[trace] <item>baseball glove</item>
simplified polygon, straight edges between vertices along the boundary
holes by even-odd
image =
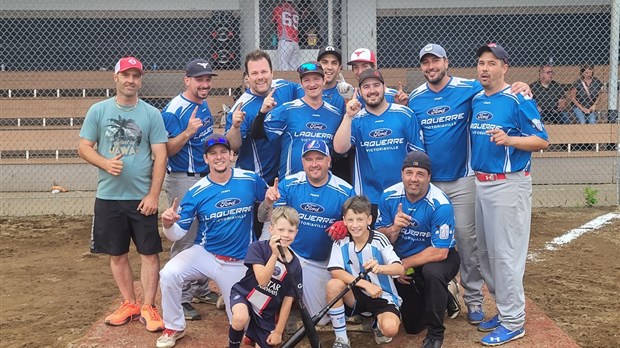
[[[347,235],[348,231],[343,221],[335,221],[331,226],[326,229],[326,231],[333,241],[337,241],[342,239]]]

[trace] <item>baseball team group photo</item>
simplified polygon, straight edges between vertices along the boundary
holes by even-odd
[[[520,22],[552,16],[588,21],[599,17],[596,10],[575,18],[580,4],[559,11],[554,3],[531,12],[508,9],[471,11],[464,27],[476,28],[489,14],[488,25],[503,17],[510,25],[466,39],[464,32],[416,33],[413,42],[397,39],[394,27],[417,28],[416,18],[433,19],[433,10],[419,18],[406,6],[378,2],[278,0],[236,4],[237,10],[214,10],[215,4],[188,3],[204,10],[164,14],[165,21],[149,16],[136,22],[141,10],[121,5],[108,20],[94,4],[80,5],[78,12],[93,16],[83,33],[96,33],[100,24],[114,28],[131,44],[116,50],[111,45],[93,68],[80,67],[97,48],[88,46],[73,59],[49,48],[76,68],[56,69],[54,59],[28,71],[15,59],[3,61],[0,76],[6,76],[0,103],[5,111],[0,166],[2,173],[2,318],[7,346],[129,347],[370,347],[385,345],[429,348],[494,346],[535,347],[612,347],[618,344],[617,267],[609,256],[620,243],[618,142],[618,32],[620,5],[617,0],[598,8],[609,25],[606,39],[577,38],[606,49],[595,56],[581,51],[563,55],[529,45]],[[63,19],[60,7],[48,18],[12,2],[1,22],[18,38],[28,22],[43,28],[61,24],[71,28],[81,19]],[[209,51],[180,48],[202,43],[183,26],[194,27],[206,19]],[[167,41],[178,53],[155,54],[167,24],[174,28]],[[121,28],[147,25],[151,42]],[[53,178],[51,193],[37,190],[39,177]],[[37,316],[51,332],[34,339]],[[39,73],[48,88],[29,87]],[[543,42],[546,32],[539,27],[531,32]],[[27,214],[15,213],[26,202],[33,208]],[[377,38],[358,26],[369,25]]]

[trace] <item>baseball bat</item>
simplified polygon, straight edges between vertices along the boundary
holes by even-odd
[[[312,318],[312,322],[315,326],[322,318],[335,304],[339,300],[346,295],[346,293],[352,289],[360,280],[366,278],[366,272],[360,272],[360,274],[349,284],[333,299],[322,309],[316,314]],[[291,348],[296,346],[303,339],[306,334],[306,330],[305,329],[306,325],[301,327],[296,331],[284,342],[282,344],[279,348]]]
[[[290,275],[293,281],[293,286],[295,293],[296,300],[299,308],[303,326],[307,332],[307,336],[309,341],[312,348],[321,348],[321,343],[317,332],[315,326],[309,313],[303,301],[301,290],[297,286],[298,282],[294,275],[291,271]],[[277,246],[283,262],[288,271],[289,264],[285,256],[285,251],[279,242]]]

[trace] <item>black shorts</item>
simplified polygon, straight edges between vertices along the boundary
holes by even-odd
[[[96,198],[94,210],[93,223],[91,234],[91,246],[90,248],[92,253],[103,253],[115,256],[119,256],[129,252],[130,240],[133,240],[139,254],[144,255],[152,255],[162,252],[162,244],[158,229],[158,214],[154,214],[150,216],[145,216],[138,212],[137,208],[140,202],[139,200],[105,200]]]
[[[233,308],[236,304],[241,303],[245,304],[248,309],[250,320],[245,335],[261,347],[272,347],[267,343],[267,339],[276,326],[276,321],[274,315],[267,315],[270,313],[264,313],[264,318],[259,317],[252,308],[252,305],[243,294],[238,290],[238,283],[231,289],[230,298],[230,307]]]
[[[370,297],[362,292],[358,287],[355,286],[351,288],[356,300],[354,307],[352,310],[351,315],[360,314],[367,312],[372,313],[375,317],[380,314],[387,312],[394,313],[400,319],[400,312],[394,303],[390,303],[385,299],[380,297],[378,298],[374,298]]]

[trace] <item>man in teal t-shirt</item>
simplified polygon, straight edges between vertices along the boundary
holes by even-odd
[[[161,331],[165,327],[155,305],[160,265],[158,253],[162,251],[161,239],[159,235],[157,215],[159,197],[165,173],[167,154],[166,149],[167,135],[161,115],[158,110],[138,98],[138,92],[142,84],[143,69],[141,63],[134,57],[126,57],[119,60],[113,73],[116,86],[116,96],[93,105],[88,111],[81,131],[78,151],[82,159],[99,168],[97,189],[91,237],[91,252],[109,254],[112,273],[124,300],[120,307],[105,319],[106,324],[116,326],[128,323],[139,318],[149,331]],[[137,302],[133,286],[133,275],[128,258],[130,240],[133,240],[142,262],[141,279],[144,292],[144,306]]]

